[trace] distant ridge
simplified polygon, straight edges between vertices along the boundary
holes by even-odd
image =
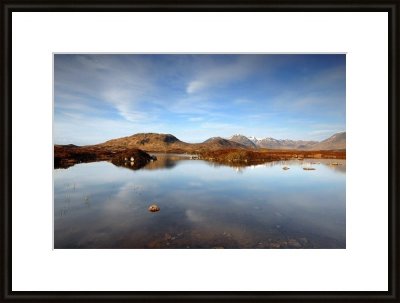
[[[329,149],[333,150],[346,149],[346,132],[341,132],[335,134],[328,138],[320,142],[312,147],[313,150],[324,150]]]
[[[238,134],[232,136],[228,139],[240,143],[248,147],[253,147],[273,149],[288,149],[311,150],[327,150],[346,149],[346,132],[340,132],[320,142],[316,141],[295,140],[285,139],[282,140],[269,137],[263,138],[257,138],[253,136],[246,137],[246,136]],[[253,145],[248,144],[249,140]]]
[[[320,142],[316,141],[292,140],[287,139],[281,140],[269,137],[263,138],[247,137],[240,134],[235,134],[229,138],[215,137],[210,138],[201,143],[190,143],[184,142],[171,134],[149,133],[140,133],[125,137],[110,140],[93,146],[108,148],[112,150],[120,150],[128,148],[137,148],[146,151],[157,152],[196,152],[206,150],[214,150],[231,148],[248,149],[255,149],[259,148],[276,149],[321,150],[337,150],[346,148],[346,132],[340,132]]]
[[[254,139],[253,141],[256,145],[257,147],[275,149],[308,149],[313,148],[311,147],[319,142],[317,141],[292,140],[286,139],[281,140],[269,137],[261,139]]]

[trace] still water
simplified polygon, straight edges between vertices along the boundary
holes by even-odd
[[[55,169],[54,174],[54,248],[63,248],[346,248],[346,231],[345,178],[346,160],[319,160],[312,159],[275,162],[240,168],[218,165],[177,155],[157,155],[158,160],[138,170],[115,166],[108,162],[79,164],[67,169]],[[149,213],[148,206],[156,203],[160,208],[159,212]],[[303,167],[312,167],[316,170],[303,170]],[[291,169],[283,170],[284,165]]]

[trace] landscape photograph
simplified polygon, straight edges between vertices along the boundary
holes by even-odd
[[[53,57],[53,249],[346,249],[346,54],[73,54],[55,53]]]

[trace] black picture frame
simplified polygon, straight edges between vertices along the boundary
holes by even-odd
[[[399,30],[400,0],[391,0],[387,1],[371,0],[358,1],[334,0],[323,1],[319,0],[229,0],[207,0],[203,1],[193,0],[136,0],[132,1],[92,0],[75,1],[69,0],[1,0],[1,68],[2,74],[0,86],[2,95],[0,109],[1,119],[1,157],[0,178],[1,194],[0,223],[2,234],[0,251],[1,255],[0,276],[1,302],[20,302],[35,301],[39,302],[76,300],[80,302],[99,301],[103,302],[134,301],[157,302],[161,301],[182,302],[249,302],[253,301],[284,302],[324,302],[328,301],[347,302],[400,302],[399,295],[399,211],[398,200],[399,168],[398,163],[400,130],[398,121],[399,111],[399,76],[400,64]],[[89,12],[146,11],[150,12],[187,11],[223,11],[230,12],[243,11],[250,12],[257,11],[280,12],[338,12],[388,12],[389,47],[388,104],[389,153],[388,216],[389,254],[388,275],[388,291],[377,291],[297,292],[231,292],[111,292],[53,291],[49,292],[41,291],[34,292],[12,291],[11,243],[12,186],[11,182],[12,172],[12,103],[11,84],[12,68],[11,64],[12,44],[12,12]]]

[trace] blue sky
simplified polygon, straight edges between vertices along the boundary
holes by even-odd
[[[178,54],[158,55],[117,54],[112,55],[88,54],[55,54],[54,59],[54,143],[59,144],[92,144],[141,132],[171,133],[185,142],[201,142],[213,136],[227,137],[238,133],[248,136],[288,139],[322,140],[337,132],[345,131],[345,55],[294,55],[253,54],[237,55]]]

